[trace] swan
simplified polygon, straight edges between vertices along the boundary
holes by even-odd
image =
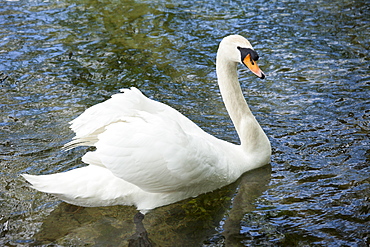
[[[224,103],[240,139],[240,145],[233,144],[217,138],[205,132],[185,116],[169,106],[146,97],[137,88],[123,89],[106,101],[92,106],[71,122],[70,128],[75,132],[75,137],[65,145],[66,149],[82,146],[94,146],[96,151],[88,151],[81,160],[88,165],[65,172],[47,175],[35,175],[21,174],[34,189],[51,194],[68,203],[85,207],[120,205],[132,205],[144,214],[153,209],[220,188],[234,182],[246,171],[260,167],[269,163],[271,154],[270,142],[249,108],[242,93],[237,74],[237,63],[245,64],[257,77],[264,79],[265,75],[256,63],[259,57],[248,40],[238,35],[231,35],[222,39],[217,52],[216,69],[219,87]]]

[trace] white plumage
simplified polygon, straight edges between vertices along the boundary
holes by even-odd
[[[82,159],[88,166],[61,173],[37,176],[22,174],[24,178],[31,183],[33,188],[43,192],[50,193],[69,203],[82,206],[134,205],[143,213],[151,209],[214,190],[233,182],[246,171],[268,164],[271,152],[269,141],[248,107],[242,94],[237,76],[237,63],[244,63],[259,77],[264,78],[264,74],[260,70],[249,52],[254,49],[246,39],[237,35],[232,35],[223,39],[219,47],[216,66],[220,89],[224,102],[241,140],[241,145],[232,144],[209,135],[183,115],[171,107],[147,98],[137,88],[123,89],[121,93],[113,95],[109,100],[91,107],[71,122],[71,129],[77,134],[65,148],[72,148],[76,146],[95,146],[96,150],[85,154]]]

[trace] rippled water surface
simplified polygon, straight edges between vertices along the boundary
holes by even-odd
[[[19,175],[23,173],[36,174],[47,174],[69,170],[83,165],[80,158],[87,150],[83,148],[65,152],[60,148],[73,137],[67,123],[80,114],[88,107],[107,99],[120,88],[134,86],[139,88],[148,96],[172,106],[187,116],[208,132],[227,141],[238,143],[238,138],[224,108],[217,86],[214,61],[218,43],[225,35],[238,33],[248,38],[260,55],[259,66],[268,74],[264,82],[256,78],[244,68],[240,66],[240,79],[245,96],[255,115],[271,141],[273,149],[271,165],[244,175],[237,183],[212,193],[157,209],[146,216],[144,223],[152,242],[158,246],[368,246],[370,242],[369,166],[370,160],[370,102],[369,98],[370,80],[369,48],[370,44],[370,5],[366,0],[270,1],[190,1],[76,0],[44,1],[0,0],[0,163],[0,245],[11,246],[34,244],[45,245],[126,246],[135,229],[132,218],[136,212],[133,207],[76,208],[59,201],[52,196],[33,191]]]

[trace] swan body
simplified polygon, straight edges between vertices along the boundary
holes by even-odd
[[[69,203],[85,207],[120,205],[134,205],[143,213],[152,209],[217,189],[233,182],[247,171],[267,164],[270,160],[271,150],[269,140],[252,114],[244,98],[238,81],[237,64],[243,63],[260,78],[265,78],[255,61],[259,58],[248,40],[238,35],[232,35],[224,38],[221,42],[217,53],[216,68],[221,95],[239,136],[241,144],[237,145],[218,139],[208,134],[183,115],[171,107],[146,97],[136,88],[124,89],[106,101],[91,107],[71,122],[71,128],[76,134],[73,140],[65,146],[71,148],[78,146],[95,146],[97,150],[88,152],[81,159],[87,166],[61,173],[46,175],[22,175],[37,190],[52,194]]]

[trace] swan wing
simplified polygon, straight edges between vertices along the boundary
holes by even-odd
[[[94,154],[102,163],[106,167],[116,176],[135,185],[148,192],[162,192],[179,191],[197,184],[211,182],[215,179],[215,175],[219,172],[217,168],[219,160],[217,159],[218,155],[214,153],[213,145],[200,137],[188,134],[183,130],[179,124],[173,121],[165,121],[160,117],[151,115],[146,113],[142,113],[141,117],[115,123],[107,126],[106,130],[98,136],[99,140],[96,144],[97,149]]]
[[[105,127],[115,122],[124,121],[128,118],[133,118],[138,117],[140,112],[145,112],[175,120],[190,132],[200,133],[203,131],[191,121],[176,110],[162,103],[150,99],[145,96],[136,87],[132,87],[129,89],[121,89],[121,93],[115,94],[108,100],[93,106],[84,111],[79,117],[70,122],[71,126],[70,127],[75,133],[73,140],[65,145],[66,150],[79,146],[92,146],[98,141],[97,136],[105,130]]]
[[[107,168],[116,176],[139,187],[147,192],[161,192],[178,191],[196,185],[210,186],[215,180],[222,183],[224,174],[219,164],[223,162],[220,148],[216,143],[217,139],[206,133],[191,121],[176,110],[164,104],[149,99],[136,89],[132,87],[130,91],[125,89],[123,94],[113,95],[111,99],[87,109],[83,114],[73,121],[71,128],[76,132],[76,136],[69,146],[90,144],[96,146],[96,151],[89,152],[83,157],[83,161],[89,164],[103,166]]]
[[[101,103],[95,105],[87,109],[79,116],[69,123],[72,125],[70,127],[75,133],[73,140],[65,145],[66,150],[79,146],[93,146],[97,140],[97,135],[103,132],[105,127],[110,124],[120,120],[124,117],[128,117],[129,116],[134,117],[137,112],[145,108],[150,109],[150,108],[146,106],[145,101],[148,100],[139,90],[135,88],[129,89],[122,89],[120,93],[112,95],[110,99]]]

